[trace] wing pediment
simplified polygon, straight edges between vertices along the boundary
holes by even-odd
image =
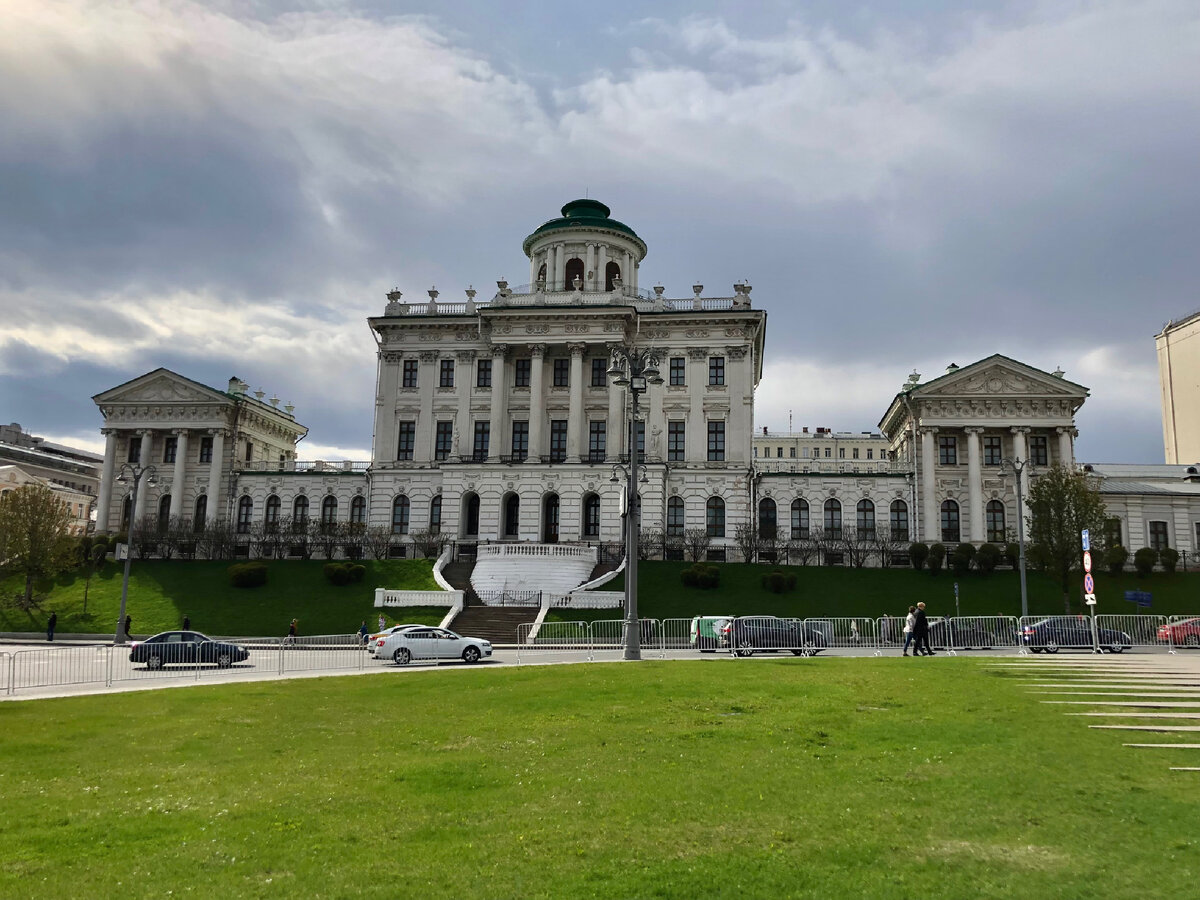
[[[98,403],[111,404],[211,403],[228,399],[226,395],[168,370],[160,369],[99,394],[94,398]]]
[[[1081,400],[1087,396],[1087,389],[1077,384],[1016,362],[1004,359],[984,361],[939,378],[920,387],[914,393],[925,398],[974,397],[1004,397],[1025,398],[1032,397],[1077,398]]]

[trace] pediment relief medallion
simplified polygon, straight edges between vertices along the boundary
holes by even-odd
[[[1052,376],[1037,378],[1000,366],[994,366],[983,371],[953,379],[947,383],[939,384],[936,389],[936,394],[984,394],[1035,395],[1039,394],[1066,395],[1072,392]]]
[[[213,402],[213,394],[202,391],[192,386],[165,376],[160,376],[150,382],[132,387],[118,396],[110,398],[109,402],[115,402],[127,404],[138,404],[162,402]]]

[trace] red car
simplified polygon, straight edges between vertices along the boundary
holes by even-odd
[[[1192,648],[1200,648],[1200,617],[1193,617],[1161,625],[1158,630],[1158,640],[1165,643],[1170,641],[1176,646]]]

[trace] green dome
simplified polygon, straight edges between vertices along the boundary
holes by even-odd
[[[523,250],[528,257],[533,242],[548,232],[556,230],[581,227],[610,229],[624,234],[632,238],[640,248],[644,257],[647,251],[646,245],[630,227],[619,221],[610,218],[610,209],[604,204],[594,199],[578,199],[565,204],[561,209],[562,216],[545,222],[523,241]]]

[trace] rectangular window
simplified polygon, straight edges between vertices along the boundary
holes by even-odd
[[[569,387],[569,381],[570,359],[554,359],[552,373],[554,387]]]
[[[789,448],[789,458],[795,459],[797,455],[796,452],[796,448],[797,447],[793,446]]]
[[[1105,547],[1123,546],[1121,518],[1116,517],[1106,518],[1105,525]]]
[[[174,436],[169,436],[164,439],[163,460],[164,463],[172,463],[176,461],[177,445],[177,438]]]
[[[436,425],[435,448],[435,460],[447,460],[451,452],[453,441],[453,421],[438,421]]]
[[[201,463],[211,463],[213,454],[213,438],[210,436],[201,438],[199,449],[198,461]]]
[[[757,458],[759,456],[758,451],[758,447],[756,446],[752,448],[752,453],[753,457]]]
[[[492,359],[482,359],[477,361],[477,376],[476,385],[480,388],[490,388],[492,384]]]
[[[686,384],[686,359],[683,357],[671,357],[669,363],[669,385],[682,386]]]
[[[776,458],[782,458],[783,456],[783,448],[781,447],[777,447],[776,450]]]
[[[1161,550],[1169,546],[1168,525],[1167,521],[1149,521],[1150,547],[1155,550]]]
[[[668,461],[683,461],[685,457],[685,422],[681,420],[668,421]]]
[[[845,448],[839,447],[838,450],[838,459],[845,459]]]
[[[490,422],[484,421],[475,423],[474,429],[473,458],[478,461],[482,461],[487,459],[489,453],[490,435]]]
[[[454,385],[455,361],[450,359],[440,360],[439,379],[439,387],[452,388]]]
[[[245,456],[244,458],[246,462],[251,462],[253,458],[253,442],[247,441],[245,449]]]
[[[709,385],[725,385],[725,357],[709,357]]]
[[[402,386],[405,388],[414,388],[418,387],[418,361],[411,359],[405,359],[403,362]]]
[[[999,466],[1003,457],[1002,440],[1001,436],[985,436],[983,439],[983,464],[989,466]]]
[[[824,447],[824,458],[831,458],[832,454],[832,448],[828,447]]]
[[[645,459],[645,432],[646,422],[639,420],[636,424],[636,430],[637,450],[640,459]]]
[[[567,436],[568,424],[567,420],[552,420],[550,431],[550,462],[563,462],[566,457]]]
[[[604,387],[607,383],[607,361],[603,358],[593,358],[591,361],[591,387]]]
[[[1029,462],[1036,466],[1048,466],[1048,438],[1045,436],[1033,436],[1030,438],[1029,451]]]
[[[866,451],[866,459],[870,460],[873,459],[873,448],[868,448]]]
[[[409,421],[399,422],[398,431],[398,438],[396,459],[401,460],[413,460],[415,441],[415,422]]]
[[[514,386],[521,387],[529,387],[530,383],[532,367],[532,362],[530,358],[521,358],[514,361]]]
[[[603,462],[606,454],[606,421],[589,421],[589,462]]]
[[[939,456],[939,465],[957,465],[957,439],[953,436],[939,436],[938,440]]]
[[[708,434],[707,457],[708,461],[725,461],[725,421],[708,421]]]
[[[129,440],[128,455],[128,461],[131,463],[139,463],[141,454],[141,439],[137,436],[131,436]]]
[[[908,512],[907,505],[901,501],[896,501],[891,504],[890,515],[890,527],[892,539],[898,541],[907,541],[909,537]]]
[[[667,534],[670,536],[683,536],[685,531],[685,506],[682,498],[677,497],[673,497],[668,500],[667,517]]]
[[[859,459],[859,448],[852,448],[852,459]]]
[[[528,457],[529,443],[529,423],[525,420],[513,421],[512,428],[511,455],[515,461],[523,461]]]

